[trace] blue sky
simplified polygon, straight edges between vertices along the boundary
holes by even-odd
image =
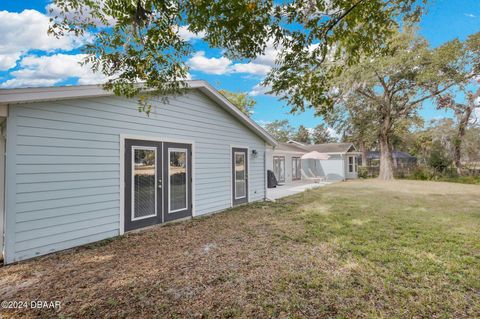
[[[80,84],[94,83],[101,80],[101,76],[96,75],[75,64],[80,55],[80,43],[74,39],[64,39],[59,42],[46,38],[43,31],[47,22],[46,7],[50,1],[25,1],[1,0],[0,5],[0,32],[2,39],[0,46],[0,86],[5,87]],[[278,119],[288,119],[293,126],[304,125],[311,128],[322,122],[321,118],[314,117],[311,111],[296,115],[289,114],[289,109],[274,97],[262,94],[255,89],[272,63],[273,52],[251,63],[242,63],[228,60],[222,56],[220,50],[210,48],[198,38],[186,32],[185,37],[190,37],[197,53],[190,60],[192,78],[208,80],[216,88],[239,92],[252,92],[257,102],[253,118],[260,123],[269,122]],[[465,39],[468,35],[480,31],[480,0],[431,0],[427,14],[423,16],[420,25],[420,33],[435,47],[455,38]],[[420,114],[427,120],[448,116],[444,111],[436,111],[431,102],[425,102]]]

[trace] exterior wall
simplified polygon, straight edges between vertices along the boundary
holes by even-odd
[[[120,135],[142,136],[170,140],[188,140],[194,142],[193,157],[193,215],[196,216],[221,210],[231,207],[231,146],[249,147],[249,201],[263,200],[266,194],[265,143],[262,139],[202,93],[195,89],[180,97],[170,97],[166,105],[156,100],[150,116],[137,112],[137,101],[116,97],[104,97],[24,104],[10,107],[7,125],[7,176],[6,255],[4,260],[8,263],[120,235]],[[257,149],[258,156],[254,159],[250,152]]]
[[[353,172],[349,172],[349,166],[348,157],[349,157],[348,153],[344,156],[345,160],[345,173],[346,179],[354,179],[358,178],[358,172],[357,174],[358,168],[358,161],[357,164],[357,171]],[[355,160],[357,160],[357,156],[359,155],[350,155],[355,157]]]
[[[273,157],[276,156],[285,157],[285,184],[288,184],[293,182],[292,177],[292,172],[293,174],[292,167],[292,158],[295,157],[300,157],[304,154],[302,153],[287,152],[277,151],[272,151],[274,152],[270,152],[266,153],[269,154],[267,158],[268,165],[269,169],[273,171]],[[303,161],[302,160],[302,165],[303,165]]]

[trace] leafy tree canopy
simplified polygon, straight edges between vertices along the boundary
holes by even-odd
[[[335,138],[331,136],[330,132],[327,129],[324,124],[318,124],[314,129],[312,135],[312,140],[313,144],[319,144],[330,143],[337,142]]]
[[[277,63],[267,80],[275,92],[280,92],[294,108],[304,109],[304,102],[318,107],[325,101],[324,82],[341,68],[341,64],[326,68],[322,63],[327,59],[342,57],[350,66],[362,55],[384,50],[388,38],[401,22],[416,21],[420,15],[426,0],[320,0],[316,1],[304,0],[285,1],[280,3],[272,0],[219,0],[213,1],[193,0],[54,0],[53,4],[59,13],[53,17],[50,32],[59,37],[69,33],[90,36],[91,42],[84,48],[87,55],[85,62],[91,63],[95,71],[101,72],[109,78],[105,86],[116,94],[139,98],[144,105],[148,106],[147,97],[141,95],[142,89],[148,89],[160,95],[180,91],[185,84],[182,80],[188,77],[188,68],[185,63],[187,57],[192,54],[192,45],[180,36],[179,31],[182,27],[201,35],[211,47],[224,49],[227,57],[234,58],[252,59],[264,53],[268,44],[272,44],[279,52]],[[141,89],[136,83],[143,82]]]
[[[268,133],[274,137],[277,141],[282,142],[288,142],[291,138],[293,134],[294,130],[290,125],[288,121],[289,120],[276,120],[274,121],[266,124],[264,127]]]
[[[252,116],[254,108],[256,101],[246,93],[236,93],[225,90],[220,90],[219,92],[224,96],[241,111],[248,116]]]
[[[349,110],[349,116],[357,119],[352,122],[357,126],[370,116],[373,120],[372,128],[378,138],[381,153],[380,168],[380,178],[388,180],[393,178],[391,152],[394,146],[395,134],[417,119],[417,111],[422,102],[445,92],[453,86],[475,76],[474,72],[469,72],[463,57],[461,42],[457,40],[449,42],[436,49],[430,49],[428,43],[424,38],[417,36],[415,28],[405,28],[404,32],[397,32],[388,43],[388,54],[372,56],[366,56],[360,59],[358,63],[344,68],[343,72],[329,78],[325,85],[329,88],[329,97],[327,102],[316,107],[320,113],[334,105],[340,105]],[[315,90],[312,86],[308,90]]]
[[[302,143],[307,144],[311,143],[311,139],[310,132],[302,125],[300,125],[297,131],[292,138],[296,141]]]

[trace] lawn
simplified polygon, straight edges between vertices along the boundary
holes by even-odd
[[[293,318],[307,317],[352,318],[480,318],[480,186],[451,183],[412,181],[406,180],[386,183],[371,180],[339,183],[286,198],[273,203],[258,203],[233,209],[223,213],[134,233],[112,240],[0,268],[0,295],[5,300],[61,300],[61,310],[32,310],[4,311],[5,317],[116,318],[151,318],[270,317]]]

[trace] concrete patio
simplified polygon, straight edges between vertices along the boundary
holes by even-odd
[[[274,201],[280,198],[292,195],[311,189],[322,187],[333,183],[335,182],[320,182],[316,183],[301,181],[296,182],[287,184],[279,185],[275,188],[267,188],[267,199]]]

